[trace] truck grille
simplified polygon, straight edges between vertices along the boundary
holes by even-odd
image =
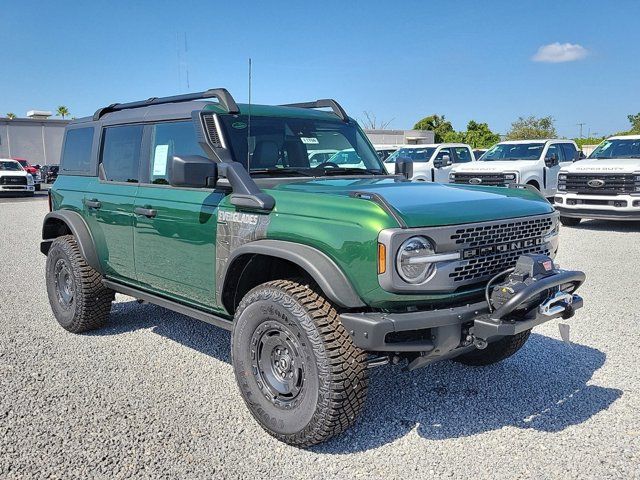
[[[27,178],[24,176],[1,176],[0,179],[0,185],[8,185],[6,186],[15,185],[27,185]]]
[[[588,174],[569,173],[559,176],[558,190],[565,192],[581,193],[595,195],[612,195],[630,193],[640,191],[640,176],[632,174],[608,174],[596,173]]]
[[[493,224],[476,226],[470,226],[458,229],[450,236],[451,240],[461,247],[463,259],[448,276],[455,282],[463,282],[468,283],[485,280],[498,273],[514,266],[518,257],[523,254],[532,253],[550,254],[543,240],[544,236],[556,227],[557,219],[551,216],[519,220],[512,219]]]
[[[497,186],[505,186],[506,182],[503,173],[490,173],[485,174],[481,173],[462,173],[454,172],[454,179],[453,183],[458,184],[470,184],[474,185]]]

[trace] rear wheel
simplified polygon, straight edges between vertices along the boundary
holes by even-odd
[[[282,441],[298,447],[306,447],[320,443],[340,433],[353,424],[364,406],[367,388],[366,353],[356,347],[342,324],[334,307],[323,297],[308,286],[293,281],[279,280],[265,283],[251,290],[242,300],[236,312],[232,340],[232,363],[241,394],[252,415],[269,434]]]
[[[453,360],[466,365],[475,366],[484,366],[493,364],[501,361],[513,355],[522,348],[530,336],[531,330],[527,330],[513,336],[504,337],[499,340],[488,344],[487,348],[480,350],[480,349],[469,352],[454,358]]]
[[[75,238],[71,235],[57,237],[53,242],[48,252],[46,266],[46,284],[49,301],[56,319],[61,326],[70,332],[79,333],[99,328],[107,321],[114,296],[114,292],[104,287],[102,281],[102,276],[95,270],[87,264],[80,251]]]
[[[571,227],[576,226],[581,222],[581,218],[568,217],[564,216],[560,216],[560,221],[562,225]]]

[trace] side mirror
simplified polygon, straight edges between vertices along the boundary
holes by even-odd
[[[445,154],[440,157],[436,157],[433,162],[434,166],[434,168],[438,169],[443,167],[444,166],[448,166],[452,164],[451,158],[449,154]]]
[[[546,158],[545,161],[546,166],[550,168],[559,164],[558,158],[556,154],[552,154]]]
[[[203,156],[194,155],[192,156],[172,156],[168,164],[167,173],[169,184],[178,187],[187,187],[198,188],[213,187],[217,184],[218,172],[217,164],[213,161]]]
[[[576,152],[576,153],[573,160],[575,162],[586,158],[586,156],[583,152],[583,151],[580,150]]]
[[[413,161],[408,158],[397,158],[395,164],[395,174],[403,175],[407,180],[411,179],[413,176]]]

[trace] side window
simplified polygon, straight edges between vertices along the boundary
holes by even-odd
[[[451,157],[451,153],[449,148],[444,148],[437,154],[436,159],[442,160],[445,155],[447,155],[450,157],[450,161],[453,162],[453,158]]]
[[[107,127],[104,132],[102,148],[101,161],[108,181],[138,183],[138,177],[143,128],[142,124],[129,126]]]
[[[64,149],[61,160],[61,166],[62,172],[77,173],[86,173],[90,170],[92,147],[94,131],[93,127],[68,129],[65,138]]]
[[[575,146],[570,143],[566,143],[561,145],[564,152],[564,161],[569,162],[574,160],[576,156],[577,150]]]
[[[456,156],[455,163],[466,163],[472,161],[471,153],[468,148],[464,147],[455,147],[454,150]]]
[[[152,135],[149,178],[151,183],[158,184],[168,184],[167,175],[167,167],[168,159],[175,155],[196,155],[207,156],[196,140],[195,130],[192,121],[174,122],[160,123],[153,125]]]
[[[545,158],[549,158],[553,155],[555,154],[557,158],[561,161],[562,157],[561,156],[560,149],[559,149],[557,144],[553,144],[548,147],[548,149]]]

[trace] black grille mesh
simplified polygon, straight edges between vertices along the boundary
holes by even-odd
[[[27,185],[27,177],[25,176],[3,176],[1,177],[0,178],[0,184],[3,185]]]
[[[451,239],[463,249],[503,244],[525,240],[541,238],[551,230],[555,223],[551,216],[531,219],[519,220],[511,220],[489,225],[472,226],[458,229],[451,235]],[[486,279],[498,273],[514,266],[518,257],[523,254],[534,253],[550,254],[549,250],[543,245],[536,245],[499,253],[495,253],[466,260],[462,260],[450,275],[454,282],[481,280]]]
[[[470,179],[479,179],[483,180],[478,185],[493,186],[504,186],[506,182],[502,173],[493,174],[471,173],[454,173],[454,183],[459,184],[470,184]]]
[[[559,180],[559,183],[565,187],[561,191],[595,194],[608,194],[631,193],[636,191],[635,188],[634,174],[603,174],[593,173],[582,174],[570,173],[566,175],[566,180]],[[587,183],[592,180],[602,180],[604,185],[597,187],[592,187]]]

